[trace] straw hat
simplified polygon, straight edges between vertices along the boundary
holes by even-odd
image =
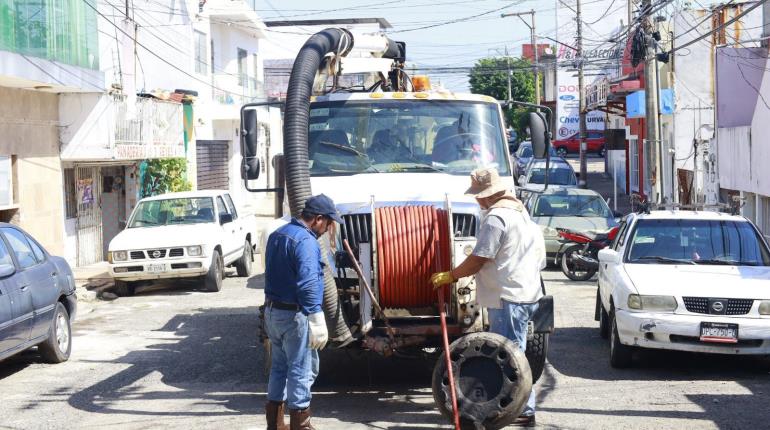
[[[507,187],[500,178],[498,171],[494,168],[481,168],[473,171],[470,175],[472,184],[465,192],[466,195],[472,195],[477,198],[485,198],[501,192],[508,191]]]

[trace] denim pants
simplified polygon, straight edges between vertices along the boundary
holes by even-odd
[[[302,312],[282,310],[265,306],[265,326],[271,345],[271,368],[269,377],[267,399],[273,401],[286,401],[289,409],[304,409],[309,407],[311,399],[311,387],[317,377],[319,369],[318,351],[308,348],[308,319]]]
[[[528,323],[534,314],[538,307],[539,303],[514,303],[503,300],[501,309],[488,309],[488,314],[490,325],[490,331],[501,335],[513,341],[518,343],[519,347],[522,352],[526,352],[527,331]],[[536,399],[533,380],[533,386],[528,400],[522,414],[527,416],[535,414],[535,401]]]

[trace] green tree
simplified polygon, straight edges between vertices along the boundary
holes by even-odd
[[[511,96],[513,100],[534,103],[535,88],[534,83],[534,77],[531,69],[532,65],[528,60],[509,57],[482,58],[472,67],[469,78],[472,93],[488,95],[499,100],[506,100],[508,96],[508,69],[512,70],[511,77]],[[526,135],[526,122],[528,109],[516,107],[505,112],[507,126],[513,128],[522,141]]]
[[[142,180],[142,197],[146,197],[170,192],[189,191],[192,189],[191,183],[186,179],[187,162],[185,158],[174,158],[170,159],[156,159],[146,160],[144,174]]]

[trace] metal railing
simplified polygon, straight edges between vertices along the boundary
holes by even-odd
[[[115,112],[114,145],[183,145],[183,109],[181,103],[148,98],[137,98],[134,104],[130,106],[125,96],[115,96],[113,104]]]

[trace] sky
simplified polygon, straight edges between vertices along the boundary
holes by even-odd
[[[384,18],[394,27],[387,32],[392,39],[407,42],[407,60],[423,67],[470,67],[480,58],[504,55],[506,48],[512,56],[521,56],[521,44],[530,42],[530,30],[518,17],[500,17],[502,13],[522,12],[534,9],[537,33],[554,37],[555,9],[556,0],[468,0],[464,1],[450,0],[332,0],[325,2],[314,0],[256,0],[256,11],[264,21],[287,20],[349,18]],[[437,75],[431,80],[440,80],[442,85],[453,91],[468,91],[467,71]],[[614,0],[606,0],[608,5]]]

